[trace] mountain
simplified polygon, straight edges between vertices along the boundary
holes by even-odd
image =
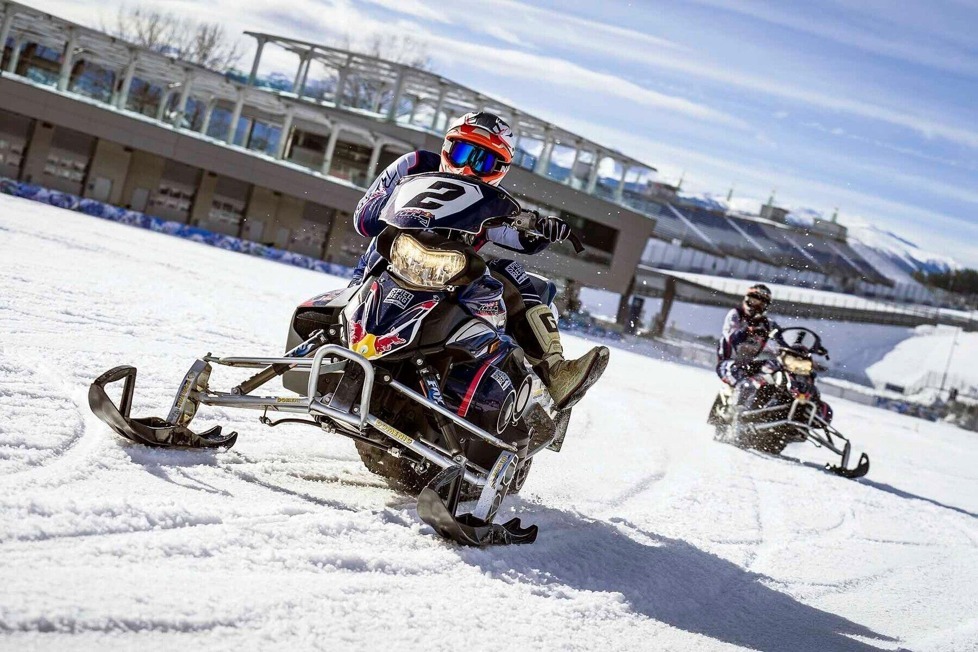
[[[949,257],[924,250],[911,241],[890,231],[871,225],[848,226],[848,243],[862,255],[882,273],[896,281],[907,281],[916,270],[926,273],[939,273],[962,268],[959,264]]]

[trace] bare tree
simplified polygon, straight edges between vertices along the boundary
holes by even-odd
[[[242,57],[243,53],[238,42],[233,39],[219,23],[201,22],[169,12],[138,6],[122,5],[118,11],[113,25],[107,25],[103,22],[102,29],[122,39],[153,50],[213,69],[224,71],[236,65]]]
[[[426,44],[421,40],[407,34],[393,35],[374,33],[367,37],[356,41],[348,33],[338,39],[340,48],[405,65],[422,70],[431,71],[433,67]],[[375,79],[353,76],[346,81],[345,91],[351,105],[377,111],[382,103],[391,99],[393,88]]]

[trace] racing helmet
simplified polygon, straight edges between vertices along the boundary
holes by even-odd
[[[515,148],[515,141],[513,133],[508,124],[496,115],[485,111],[467,113],[453,121],[447,130],[441,152],[440,171],[470,176],[492,185],[498,185],[507,172],[512,162]]]
[[[772,295],[771,290],[765,285],[761,284],[757,284],[750,287],[745,294],[743,302],[744,308],[749,317],[759,317],[765,313],[772,300]]]

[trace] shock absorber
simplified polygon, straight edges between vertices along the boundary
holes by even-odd
[[[258,372],[232,389],[231,393],[237,395],[246,395],[273,379],[292,369],[295,365],[285,364],[273,364]],[[311,337],[285,354],[285,357],[294,357],[298,358],[309,357],[321,346],[329,341],[324,330],[320,329],[312,333]]]

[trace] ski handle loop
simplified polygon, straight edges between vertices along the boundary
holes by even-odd
[[[530,209],[525,209],[511,219],[510,224],[513,228],[539,236],[541,235],[536,229],[537,223],[541,218],[538,211]],[[582,241],[572,229],[568,238],[574,248],[576,253],[580,254],[585,251],[585,247]]]

